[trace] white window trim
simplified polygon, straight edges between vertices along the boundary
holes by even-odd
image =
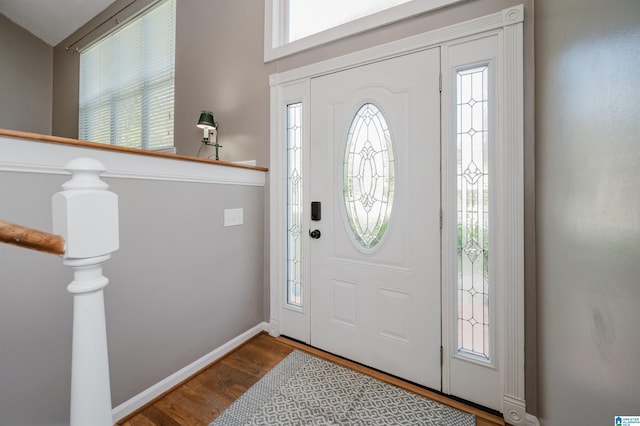
[[[283,42],[287,33],[282,25],[286,18],[286,0],[265,0],[265,13],[264,62],[267,62],[353,35],[430,11],[467,0],[414,0],[361,18],[326,30],[292,42]]]
[[[498,218],[504,222],[504,231],[496,243],[503,248],[494,271],[493,279],[504,284],[497,296],[501,307],[496,313],[496,321],[501,324],[496,352],[500,365],[500,379],[501,411],[508,423],[518,426],[537,424],[537,418],[526,413],[524,372],[524,180],[523,146],[524,142],[523,105],[523,33],[524,7],[520,5],[502,11],[397,41],[270,76],[271,96],[270,188],[271,246],[270,287],[271,303],[270,334],[276,336],[286,331],[280,328],[287,322],[282,320],[286,310],[281,306],[283,285],[286,279],[284,269],[286,224],[282,222],[283,215],[282,200],[284,196],[283,182],[286,176],[283,155],[282,105],[289,99],[301,99],[304,105],[308,100],[310,78],[393,57],[404,53],[440,45],[454,40],[499,30],[498,63],[502,71],[502,86],[497,126],[503,142],[497,154],[502,164],[508,164],[495,191],[502,191],[503,201]],[[443,315],[451,315],[446,303],[443,307]],[[445,324],[443,328],[443,338],[451,332]],[[308,328],[309,324],[299,321],[301,329]],[[444,365],[443,380],[448,375]]]

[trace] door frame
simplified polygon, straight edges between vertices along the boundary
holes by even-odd
[[[270,177],[269,182],[270,247],[270,335],[277,336],[281,334],[282,316],[297,315],[296,323],[302,332],[308,332],[308,291],[303,292],[303,309],[288,309],[283,289],[286,284],[286,216],[283,203],[286,198],[286,144],[285,107],[292,102],[303,102],[303,141],[308,141],[309,124],[308,107],[310,79],[316,77],[423,49],[444,45],[458,39],[482,37],[488,34],[497,34],[499,41],[497,62],[505,90],[499,90],[499,106],[496,126],[502,142],[497,149],[499,161],[509,167],[501,167],[501,180],[495,187],[501,194],[501,202],[496,213],[504,225],[494,241],[501,257],[496,259],[493,280],[500,283],[496,293],[498,305],[494,318],[499,326],[496,352],[500,366],[499,394],[505,421],[516,426],[527,424],[524,376],[524,172],[523,149],[524,142],[523,37],[524,7],[519,5],[496,13],[303,67],[271,75],[269,79],[271,94],[270,119]],[[443,284],[442,316],[446,320],[453,315],[451,304],[447,302],[447,290]],[[445,391],[450,356],[444,356],[443,377]],[[443,320],[443,343],[452,332]],[[441,118],[446,120],[446,111]]]

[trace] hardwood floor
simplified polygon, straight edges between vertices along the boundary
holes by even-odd
[[[504,426],[502,419],[493,415],[400,380],[287,339],[274,338],[263,332],[234,351],[117,424],[123,426],[206,426],[271,369],[295,349],[300,349],[361,372],[429,398],[452,406],[458,409],[475,414],[478,426]]]

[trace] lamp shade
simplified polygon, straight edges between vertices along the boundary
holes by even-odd
[[[206,111],[202,111],[200,115],[197,127],[203,129],[214,129],[217,127],[216,126],[212,112]]]

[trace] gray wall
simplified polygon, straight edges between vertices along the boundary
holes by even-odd
[[[242,0],[212,2],[208,0],[179,0],[177,10],[175,131],[177,151],[186,155],[196,155],[202,139],[202,131],[194,126],[202,109],[211,110],[220,125],[221,160],[257,160],[258,165],[269,166],[269,95],[268,76],[276,68],[263,62],[263,50],[264,6],[262,1]]]
[[[262,187],[111,178],[106,180],[119,198],[120,222],[120,248],[105,266],[105,274],[110,280],[105,295],[113,406],[120,404],[254,326],[263,321],[263,241],[264,191]],[[71,349],[72,296],[65,290],[73,275],[59,258],[0,244],[0,286],[0,425],[68,425]],[[0,172],[0,218],[43,230],[51,230],[51,197],[69,177],[57,175]],[[223,208],[244,208],[244,226],[223,227]]]
[[[598,0],[536,0],[536,94],[538,299],[539,307],[539,415],[544,425],[612,425],[614,415],[640,415],[640,189],[640,79],[640,2],[633,0],[602,1]]]
[[[28,131],[44,134],[51,134],[52,106],[52,94],[53,74],[52,70],[53,50],[50,46],[0,14],[0,128]]]

